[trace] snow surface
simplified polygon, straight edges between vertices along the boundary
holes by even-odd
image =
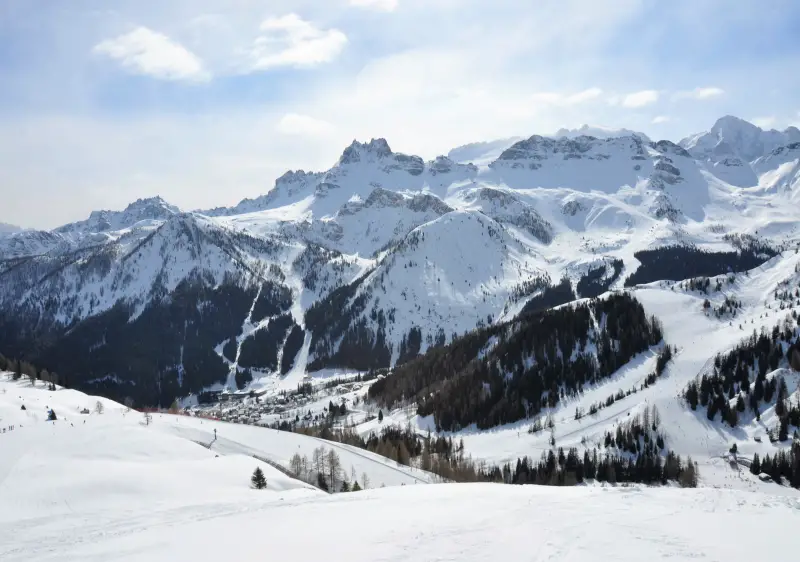
[[[0,528],[0,555],[4,561],[56,560],[61,561],[113,560],[128,561],[219,560],[262,561],[265,557],[309,561],[330,558],[363,561],[456,560],[460,561],[521,560],[578,562],[605,559],[618,561],[711,559],[727,562],[776,559],[796,549],[795,528],[800,521],[796,501],[767,495],[703,490],[586,487],[563,489],[531,486],[473,485],[447,485],[424,487],[391,488],[325,497],[267,494],[253,491],[227,498],[207,499],[200,505],[154,505],[146,509],[118,507],[104,510],[85,509],[60,517],[6,521]]]
[[[360,561],[525,559],[580,562],[602,558],[620,561],[702,559],[727,561],[772,559],[796,549],[795,529],[800,522],[798,499],[779,495],[784,489],[767,483],[761,492],[734,490],[587,486],[564,488],[478,484],[413,485],[414,472],[402,477],[391,465],[368,454],[337,448],[346,468],[351,459],[376,478],[385,478],[387,487],[347,494],[328,495],[290,478],[250,455],[261,454],[279,460],[314,447],[318,442],[299,435],[178,416],[155,416],[151,425],[143,426],[143,416],[112,402],[62,388],[54,392],[0,375],[0,431],[0,495],[0,558],[3,562],[118,560],[122,561],[197,560],[263,560],[265,556],[303,561],[330,558]],[[269,488],[260,492],[249,487],[249,475],[257,465],[265,472]],[[192,441],[210,439],[215,427],[220,435],[211,450]],[[57,412],[57,422],[45,421],[48,406]],[[102,415],[94,411],[98,400],[105,406]]]
[[[279,491],[299,489],[304,493],[314,489],[254,459],[254,455],[289,469],[291,456],[298,453],[311,459],[315,448],[335,449],[339,455],[343,471],[349,476],[367,474],[373,487],[424,484],[440,480],[432,474],[398,464],[385,458],[363,450],[294,433],[178,415],[152,414],[152,424],[145,427],[143,415],[104,398],[92,397],[77,391],[58,388],[56,392],[47,391],[41,382],[32,388],[26,378],[16,382],[9,380],[9,374],[0,374],[0,496],[0,506],[29,500],[29,492],[23,497],[16,497],[16,482],[41,479],[48,481],[48,467],[68,465],[87,478],[81,486],[89,486],[105,477],[94,473],[88,463],[102,460],[110,479],[135,474],[139,462],[148,473],[131,479],[134,490],[120,489],[119,495],[135,494],[144,484],[135,482],[140,478],[157,480],[157,468],[149,469],[149,465],[161,465],[175,481],[157,485],[170,493],[192,495],[200,487],[213,492],[216,486],[238,489],[249,484],[249,475],[256,466],[261,465],[273,489]],[[65,474],[63,480],[52,478],[52,487],[42,486],[36,503],[43,509],[52,503],[47,498],[57,498],[69,492],[63,489],[77,484]],[[46,421],[49,407],[54,410],[58,418],[54,423]],[[102,415],[95,412],[98,401],[104,406]],[[116,494],[112,488],[101,484],[100,489]],[[57,499],[59,510],[68,508]],[[192,474],[192,481],[186,480],[186,474]],[[90,414],[80,414],[85,408]]]

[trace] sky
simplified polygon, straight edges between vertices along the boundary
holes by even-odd
[[[719,116],[732,114],[771,129],[800,123],[800,4],[795,0],[608,0],[210,0],[2,0],[0,8],[0,222],[45,229],[85,218],[94,209],[121,209],[137,198],[159,195],[185,210],[225,206],[269,192],[276,178],[289,169],[324,170],[332,166],[350,141],[384,137],[394,150],[431,158],[469,142],[548,133],[585,124],[639,130],[654,138],[676,139],[710,128]]]

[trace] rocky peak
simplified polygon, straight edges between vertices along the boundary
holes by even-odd
[[[493,167],[500,162],[512,162],[512,167],[518,168],[524,165],[517,161],[524,160],[533,161],[528,164],[528,168],[535,169],[539,167],[538,161],[554,157],[559,157],[565,160],[575,159],[604,160],[610,158],[613,151],[630,152],[632,156],[636,156],[643,160],[645,154],[644,145],[645,141],[638,136],[611,137],[603,140],[592,136],[582,136],[553,138],[535,135],[527,139],[516,143],[501,153],[498,159],[489,166]]]
[[[728,115],[717,120],[711,129],[707,132],[697,134],[682,140],[680,144],[698,158],[720,161],[722,159],[740,159],[746,162],[750,162],[769,153],[782,146],[800,141],[800,131],[795,127],[789,127],[784,131],[770,130],[766,131],[755,125],[737,117]]]
[[[157,196],[155,197],[139,199],[128,205],[123,212],[127,214],[135,214],[143,218],[167,218],[172,215],[180,213],[179,208],[166,202],[163,198]]]
[[[564,128],[560,129],[552,136],[555,138],[574,138],[583,136],[592,137],[598,139],[605,139],[627,137],[636,137],[641,139],[646,142],[649,142],[649,138],[643,133],[623,128],[619,129],[608,128],[604,127],[592,126],[585,124],[575,129],[568,129]]]
[[[686,150],[674,142],[667,140],[661,140],[656,142],[650,143],[650,146],[661,154],[678,156],[682,157],[691,158],[691,154]]]
[[[371,156],[376,159],[384,158],[393,155],[386,139],[380,138],[371,140],[367,143],[361,143],[355,140],[344,151],[339,161],[339,165],[351,164],[359,162],[363,159]]]

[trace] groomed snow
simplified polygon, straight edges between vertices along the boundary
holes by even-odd
[[[796,528],[800,521],[796,501],[766,495],[710,490],[581,487],[566,489],[525,486],[443,484],[430,487],[392,488],[332,496],[277,496],[254,491],[188,508],[174,505],[153,506],[147,509],[109,508],[40,519],[6,522],[0,529],[0,556],[5,562],[41,560],[75,561],[108,560],[135,562],[235,560],[239,562],[288,559],[299,562],[324,560],[373,561],[455,561],[518,560],[575,562],[605,560],[618,562],[703,559],[729,562],[778,559],[797,549]]]

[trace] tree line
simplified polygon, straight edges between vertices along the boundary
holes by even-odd
[[[769,475],[776,483],[780,484],[785,481],[794,488],[800,488],[800,443],[794,441],[788,451],[783,450],[779,451],[773,456],[765,455],[762,460],[756,452],[750,466],[750,472],[755,475],[765,473]]]
[[[50,390],[56,390],[56,384],[66,388],[69,382],[66,376],[60,376],[55,372],[51,372],[44,368],[40,369],[31,363],[22,360],[12,359],[8,359],[0,353],[0,371],[6,371],[11,373],[12,380],[17,381],[27,377],[33,387],[38,380],[44,382]]]
[[[689,383],[684,391],[684,397],[693,411],[700,407],[705,408],[708,420],[714,420],[719,412],[721,420],[734,427],[739,423],[739,416],[749,408],[759,421],[763,403],[768,405],[775,401],[775,410],[780,421],[778,430],[785,441],[789,425],[800,425],[800,407],[787,404],[788,390],[782,376],[767,376],[769,372],[775,371],[781,366],[800,368],[797,363],[800,347],[795,321],[790,315],[783,322],[775,326],[771,332],[755,332],[729,352],[715,356],[712,371]]]
[[[746,271],[757,267],[776,255],[776,251],[767,245],[757,244],[742,244],[737,251],[725,252],[711,252],[691,246],[675,245],[635,252],[634,256],[642,265],[624,281],[626,287],[663,280],[677,281],[697,277],[709,277],[734,272]]]
[[[395,369],[391,375],[370,386],[369,397],[381,406],[392,407],[402,403],[418,403],[417,413],[422,416],[433,415],[438,430],[456,431],[473,423],[479,428],[487,428],[534,416],[543,409],[555,407],[563,397],[578,394],[584,385],[602,381],[640,353],[662,341],[662,329],[657,319],[647,316],[640,303],[630,295],[622,293],[568,307],[523,316],[511,323],[493,326],[472,332]]]

